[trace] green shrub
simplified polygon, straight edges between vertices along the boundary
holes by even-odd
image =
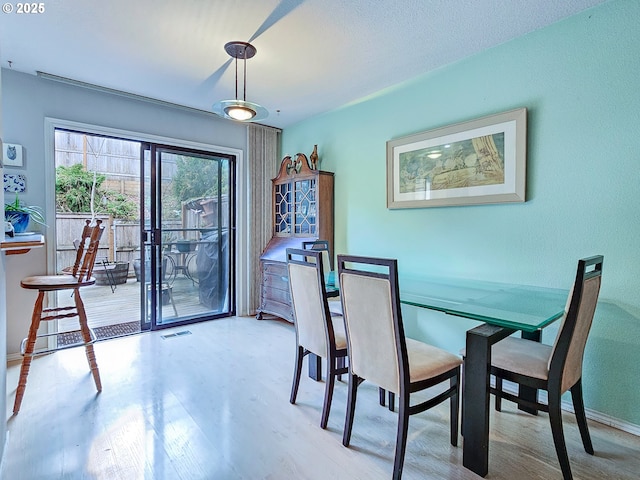
[[[62,166],[56,167],[56,212],[84,213],[91,212],[91,194],[94,181],[94,173],[87,171],[82,164],[75,164],[68,167]],[[130,220],[135,220],[139,217],[137,203],[125,195],[105,189],[102,185],[106,179],[105,174],[95,174],[95,189],[93,211],[97,214],[110,214],[119,219]]]

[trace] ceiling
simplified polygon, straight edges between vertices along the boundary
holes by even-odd
[[[223,45],[232,40],[249,41],[257,48],[257,56],[247,61],[247,100],[261,104],[269,110],[269,117],[259,123],[282,128],[314,115],[337,108],[388,87],[523,35],[598,4],[603,0],[260,0],[45,0],[43,13],[19,14],[15,12],[0,14],[0,60],[2,67],[32,74],[40,71],[74,80],[207,111],[216,101],[235,98],[235,67]]]

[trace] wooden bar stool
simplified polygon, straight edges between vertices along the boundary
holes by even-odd
[[[21,282],[21,287],[27,289],[38,290],[38,296],[34,308],[28,337],[22,341],[21,350],[23,357],[18,385],[14,404],[13,413],[17,414],[20,408],[26,385],[32,357],[38,355],[65,348],[84,345],[89,364],[98,392],[102,390],[98,368],[93,347],[95,336],[88,326],[84,305],[79,292],[80,287],[95,285],[95,278],[91,277],[100,239],[104,230],[101,220],[96,220],[95,226],[90,226],[91,221],[87,219],[78,246],[74,265],[67,273],[58,275],[31,276],[24,278]],[[58,333],[40,335],[36,334],[41,322],[65,318],[70,318],[78,316],[80,329],[75,331],[81,333],[83,341],[77,344],[34,352],[36,339],[56,335]],[[43,308],[45,293],[60,290],[73,290],[74,306],[55,308]]]

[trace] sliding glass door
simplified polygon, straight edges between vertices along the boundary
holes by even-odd
[[[234,268],[235,248],[235,157],[231,155],[217,154],[154,144],[143,143],[141,149],[142,192],[141,199],[141,251],[141,325],[141,329],[156,329],[235,314]]]

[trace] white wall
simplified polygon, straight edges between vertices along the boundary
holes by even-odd
[[[164,106],[46,80],[30,75],[4,69],[2,77],[2,110],[6,119],[5,140],[10,143],[16,143],[24,146],[24,173],[27,178],[27,192],[21,197],[27,204],[46,205],[45,178],[46,145],[45,118],[53,118],[139,133],[150,136],[157,136],[210,145],[237,149],[243,152],[246,159],[246,126],[217,118],[213,115]],[[33,293],[20,289],[19,282],[24,275],[46,273],[46,251],[42,249],[19,256],[20,260],[8,259],[7,264],[7,343],[6,350],[10,355],[19,352],[19,342],[26,336],[34,300]],[[47,242],[53,242],[54,238],[47,238]]]
[[[0,412],[6,411],[6,291],[5,258],[4,254],[0,254]],[[0,68],[0,146],[4,138],[3,134],[2,83],[2,72]],[[0,427],[0,459],[4,459],[4,450],[6,438],[6,427]],[[0,178],[3,170],[0,166]],[[3,204],[3,212],[4,210],[4,202]]]

